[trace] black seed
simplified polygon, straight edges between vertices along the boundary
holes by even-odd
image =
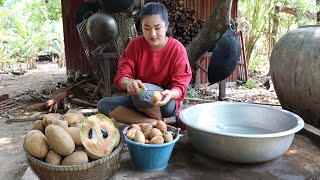
[[[101,132],[103,136],[103,138],[107,138],[108,136],[107,132],[103,129],[101,129]]]
[[[103,138],[107,138],[108,136],[107,132],[103,129],[101,129],[101,132],[103,136]],[[89,139],[92,139],[92,130],[91,128],[88,134]]]
[[[92,139],[92,130],[91,128],[88,134],[89,139]]]

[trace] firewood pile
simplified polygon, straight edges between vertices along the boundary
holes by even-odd
[[[86,75],[72,76],[68,76],[66,81],[58,82],[38,91],[28,92],[15,97],[11,97],[7,94],[0,96],[0,119],[8,119],[4,122],[13,122],[34,121],[43,118],[44,114],[55,112],[63,114],[72,109],[77,109],[85,115],[89,115],[97,113],[97,103],[104,95],[102,88],[102,82],[96,83],[93,79]]]
[[[191,42],[192,40],[198,33],[201,29],[205,22],[204,21],[200,21],[195,18],[195,13],[197,12],[193,9],[184,7],[184,1],[182,0],[150,0],[153,2],[160,2],[164,4],[167,7],[169,15],[169,20],[170,26],[173,36],[174,37],[178,40],[185,46]]]
[[[51,87],[51,90],[48,88],[36,93],[36,96],[42,97],[43,102],[27,106],[27,111],[40,110],[47,110],[50,112],[63,111],[67,111],[68,109],[81,108],[96,108],[96,104],[98,100],[102,98],[104,93],[102,89],[102,81],[97,83],[93,79],[88,76],[84,75],[72,76],[69,74],[65,82],[58,82],[55,87]]]

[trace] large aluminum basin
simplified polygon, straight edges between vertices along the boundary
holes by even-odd
[[[267,106],[246,103],[234,102],[216,102],[212,103],[208,103],[195,105],[182,110],[179,115],[182,122],[186,124],[186,129],[188,133],[188,137],[192,145],[201,152],[209,156],[223,160],[242,163],[252,163],[268,161],[277,158],[286,152],[292,143],[295,133],[303,128],[304,122],[301,117],[291,112]]]

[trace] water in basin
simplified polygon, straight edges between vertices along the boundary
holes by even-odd
[[[269,129],[258,127],[243,125],[212,125],[214,126],[209,126],[203,127],[206,129],[210,131],[212,131],[220,133],[227,133],[244,134],[266,134],[277,133],[274,131]]]

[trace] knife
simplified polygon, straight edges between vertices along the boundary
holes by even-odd
[[[163,91],[163,89],[148,89],[145,91]]]
[[[147,89],[146,91],[163,91],[163,89]],[[145,92],[145,90],[144,90],[140,88],[139,89],[140,92]]]

